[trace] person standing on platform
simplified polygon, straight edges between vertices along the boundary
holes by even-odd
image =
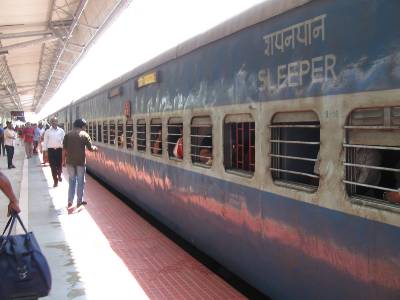
[[[34,129],[29,122],[27,122],[25,127],[22,132],[23,136],[24,143],[26,155],[29,160],[32,157],[33,151],[34,132]]]
[[[12,186],[10,182],[6,176],[0,171],[0,190],[7,196],[9,200],[8,211],[7,215],[9,216],[12,212],[19,213],[21,212],[18,201],[13,191]]]
[[[45,130],[42,123],[39,123],[38,128],[39,132],[39,136],[38,147],[40,153],[42,153],[43,152],[42,147],[43,141],[43,137]]]
[[[40,130],[37,125],[36,123],[34,124],[33,125],[34,132],[33,141],[33,154],[38,154],[38,149],[40,137]]]
[[[43,150],[47,151],[48,159],[50,166],[54,183],[53,187],[58,187],[58,182],[62,181],[61,175],[62,171],[62,155],[63,141],[65,134],[64,130],[58,126],[58,121],[56,117],[53,117],[50,122],[51,126],[44,134]]]
[[[44,135],[46,131],[50,128],[49,124],[46,124],[45,128],[42,134],[41,140],[42,148],[43,158],[42,156],[43,161],[42,163],[44,166],[47,162],[48,164],[48,156],[47,149],[44,148]]]
[[[74,126],[73,130],[66,135],[63,142],[64,156],[64,166],[66,163],[67,170],[69,177],[68,206],[69,209],[72,206],[76,189],[77,199],[77,207],[88,204],[83,199],[84,190],[86,165],[85,152],[86,148],[91,151],[97,151],[97,147],[93,145],[89,134],[85,131],[86,127],[86,121],[83,119],[76,119],[73,125]],[[77,182],[77,188],[75,187]]]
[[[0,124],[0,156],[2,152],[4,157],[6,154],[4,140],[4,131],[3,126],[4,125]]]
[[[5,131],[4,132],[5,146],[7,154],[8,169],[16,168],[14,167],[12,160],[13,160],[14,152],[15,140],[16,142],[17,135],[12,126],[12,122],[7,121],[7,127]]]

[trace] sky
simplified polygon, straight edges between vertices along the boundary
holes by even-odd
[[[184,41],[215,26],[264,0],[140,0],[133,0],[129,6],[100,37],[70,74],[53,97],[34,118],[40,119],[52,113],[96,89],[119,76],[129,71]]]

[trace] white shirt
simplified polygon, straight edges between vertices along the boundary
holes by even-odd
[[[8,146],[15,146],[15,142],[17,135],[15,131],[7,128],[4,132],[4,144]]]
[[[45,129],[43,128],[39,128],[40,136],[41,137],[42,137],[45,131]]]
[[[50,148],[63,148],[63,141],[65,134],[64,130],[58,126],[55,130],[52,126],[49,129],[45,131],[44,135],[43,150],[46,151]]]

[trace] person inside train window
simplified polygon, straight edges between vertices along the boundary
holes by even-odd
[[[396,183],[396,188],[399,190],[396,192],[391,191],[389,192],[385,192],[383,196],[383,198],[387,201],[392,202],[390,203],[400,204],[400,173],[398,172],[395,173]],[[400,160],[399,160],[395,167],[396,169],[400,170]]]
[[[201,146],[199,154],[200,157],[199,158],[201,162],[207,165],[212,165],[212,137],[208,137],[210,136],[203,138],[202,143],[201,141]]]
[[[378,149],[360,148],[355,149],[355,164],[359,165],[372,166],[381,166],[382,157]],[[361,167],[356,167],[352,170],[354,170],[355,180],[357,183],[364,184],[372,186],[377,186],[381,179],[381,171],[376,169]],[[357,194],[369,196],[374,196],[374,189],[369,187],[361,186],[357,186]]]
[[[174,156],[179,159],[183,159],[183,135],[182,137],[183,131],[183,127],[181,127],[179,128],[180,132],[180,135],[174,147],[173,152]]]
[[[125,133],[121,132],[118,137],[118,147],[123,147],[124,143],[124,138],[125,140],[124,135],[124,134]]]
[[[113,126],[115,125],[111,124],[110,125],[110,144],[112,145],[116,145],[117,139],[117,137],[115,133],[115,128]]]
[[[158,155],[162,154],[162,131],[161,126],[154,135],[152,139],[153,144],[151,150],[153,154],[158,154]]]
[[[132,133],[130,137],[130,142],[131,148],[134,148],[135,135],[133,131],[132,132]]]

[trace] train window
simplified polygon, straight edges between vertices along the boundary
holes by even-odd
[[[93,139],[92,126],[92,122],[89,122],[87,127],[87,131],[89,135],[91,138],[92,139]]]
[[[117,144],[119,148],[123,148],[124,146],[124,127],[123,120],[118,120],[117,123]]]
[[[103,133],[102,132],[102,124],[103,123],[99,122],[97,124],[97,132],[98,142],[102,142]]]
[[[93,122],[92,127],[92,139],[93,141],[97,141],[97,126],[96,122]]]
[[[178,117],[173,117],[168,120],[168,137],[167,135],[168,152],[169,158],[172,159],[182,160],[183,158],[183,122],[182,118]]]
[[[146,123],[145,119],[139,119],[137,122],[136,132],[137,148],[138,151],[145,152],[146,150],[146,138],[147,130]]]
[[[110,120],[109,123],[109,141],[111,145],[115,145],[116,143],[116,127],[115,122],[114,120]]]
[[[251,114],[238,114],[236,115],[227,115],[224,121],[224,164],[225,170],[238,172],[243,175],[251,175],[254,173],[255,165],[255,124]]]
[[[108,121],[104,121],[103,124],[103,141],[105,144],[109,144],[108,143],[109,138],[108,140],[109,133],[108,128]]]
[[[344,145],[345,153],[346,157],[345,162],[345,182],[347,194],[354,199],[361,199],[370,203],[374,203],[379,205],[400,207],[400,149],[399,145],[400,137],[400,107],[385,107],[383,108],[366,108],[353,110],[348,118],[345,128],[346,132],[346,141]]]
[[[153,119],[151,120],[150,129],[150,133],[151,133],[150,137],[151,153],[155,155],[162,155],[162,124],[161,119]]]
[[[193,117],[191,124],[191,157],[192,163],[201,165],[199,166],[210,167],[212,164],[213,157],[212,134],[212,123],[210,117]]]
[[[272,120],[272,124],[269,126],[271,130],[271,151],[270,155],[271,159],[271,165],[270,170],[275,183],[279,184],[283,183],[292,187],[304,189],[308,191],[316,191],[319,185],[319,160],[320,138],[320,123],[317,115],[313,112],[309,111],[303,112],[287,112],[275,114]]]
[[[127,149],[133,149],[134,147],[134,134],[133,125],[133,121],[132,119],[128,119],[126,122],[126,137]]]

